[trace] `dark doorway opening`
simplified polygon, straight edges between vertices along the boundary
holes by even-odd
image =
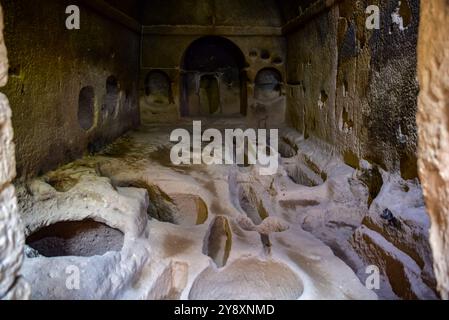
[[[208,116],[215,115],[219,116],[246,115],[247,104],[246,73],[244,69],[246,64],[244,56],[240,49],[232,42],[225,38],[213,36],[207,36],[194,41],[185,52],[182,63],[181,92],[181,116]]]
[[[212,115],[214,114],[221,113],[220,93],[219,78],[213,75],[202,75],[200,83],[200,104],[201,114],[208,114]]]
[[[82,129],[86,131],[90,130],[94,126],[95,110],[95,92],[93,86],[86,86],[81,89],[79,96],[78,120]]]

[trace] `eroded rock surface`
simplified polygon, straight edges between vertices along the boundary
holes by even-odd
[[[421,88],[419,100],[418,125],[420,129],[419,134],[419,160],[420,174],[429,213],[432,220],[432,226],[430,234],[430,240],[434,256],[436,276],[438,280],[438,287],[443,298],[449,299],[449,239],[447,235],[449,231],[449,208],[448,204],[449,194],[449,178],[448,174],[449,162],[449,133],[448,122],[449,76],[449,53],[447,49],[449,44],[449,36],[447,23],[449,16],[449,5],[447,1],[442,0],[430,1],[421,1],[422,16],[419,43],[419,64],[418,69]]]
[[[29,296],[30,290],[28,285],[24,280],[20,278],[20,272],[22,263],[24,242],[23,229],[17,210],[17,202],[14,188],[11,183],[16,174],[15,167],[15,156],[11,118],[11,113],[8,98],[0,92],[0,299],[25,299]],[[6,49],[3,36],[3,13],[1,5],[0,8],[0,87],[4,86],[8,79],[8,62]]]
[[[71,256],[44,257],[28,248],[23,270],[25,279],[33,286],[32,299],[196,299],[200,298],[219,299],[236,298],[235,293],[242,299],[344,299],[348,298],[375,299],[378,295],[366,288],[350,267],[333,253],[329,247],[303,228],[300,205],[320,207],[333,201],[326,192],[320,192],[310,187],[296,185],[281,166],[275,176],[259,176],[257,167],[221,166],[173,166],[169,159],[170,146],[167,142],[171,128],[148,125],[125,136],[96,156],[84,158],[19,187],[20,202],[27,237],[54,224],[82,221],[89,219],[121,231],[124,236],[123,248],[108,247],[108,252],[93,250],[97,255],[86,255],[71,251]],[[165,212],[176,212],[173,220],[156,218],[153,210],[158,206],[167,208]],[[66,281],[73,271],[79,271],[79,290],[70,289]],[[77,242],[91,241],[92,246],[104,247],[87,234],[78,233]],[[220,120],[217,126],[235,126],[237,120]],[[307,197],[307,190],[316,197]],[[121,149],[125,140],[127,148]]]

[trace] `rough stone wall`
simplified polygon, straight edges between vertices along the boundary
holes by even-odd
[[[449,2],[445,0],[421,1],[421,21],[418,51],[418,70],[421,89],[419,99],[419,108],[417,121],[419,130],[419,171],[426,201],[427,208],[432,221],[430,240],[434,256],[434,268],[442,298],[449,299],[449,200],[449,90],[449,28],[447,22],[449,18]]]
[[[145,25],[207,25],[230,26],[282,26],[283,21],[276,0],[230,0],[226,1],[206,0],[180,1],[174,0],[154,0],[145,2],[142,12],[142,23]]]
[[[345,0],[339,2],[330,9],[320,14],[295,31],[287,35],[288,51],[287,56],[289,89],[287,90],[288,106],[293,125],[307,137],[314,136],[324,140],[335,147],[349,165],[357,168],[360,159],[365,159],[389,171],[400,171],[403,178],[412,179],[417,177],[416,160],[416,142],[417,138],[415,117],[417,103],[418,83],[416,77],[416,48],[419,19],[419,0],[391,0],[385,1]],[[365,26],[366,18],[365,9],[372,4],[380,6],[381,22],[380,30],[367,30]],[[398,7],[404,22],[404,29],[393,22],[392,15]]]
[[[125,0],[127,1],[119,0],[105,0],[105,2],[106,2],[122,12],[130,17],[134,18],[136,20],[140,20],[141,15],[140,4],[141,0]]]
[[[11,112],[7,97],[2,93],[0,93],[0,299],[25,299],[29,297],[30,292],[29,287],[20,277],[20,270],[23,258],[24,232],[18,216],[15,190],[11,183],[15,175],[15,161],[13,137],[13,133],[11,121]],[[3,36],[3,11],[0,5],[0,87],[5,86],[8,80],[8,64],[7,53]]]
[[[410,183],[420,191],[417,166],[417,127],[416,123],[417,101],[419,89],[417,75],[417,41],[420,18],[420,4],[418,0],[352,1],[336,1],[331,8],[313,16],[295,29],[287,29],[287,105],[291,124],[307,138],[317,138],[325,142],[350,166],[361,172],[362,181],[369,189],[368,207],[361,225],[354,235],[354,247],[364,262],[382,266],[380,270],[388,279],[392,295],[405,299],[432,299],[437,297],[434,291],[436,283],[432,268],[433,263],[428,240],[429,224],[420,192],[413,196],[416,202],[413,209],[393,209],[396,203],[403,203],[410,195],[410,188],[391,202],[387,197],[391,192],[389,185],[399,173],[402,178],[400,184]],[[366,8],[370,5],[377,5],[380,10],[380,30],[370,30],[366,28]],[[398,231],[386,226],[380,214],[389,207],[405,227]],[[374,237],[379,243],[378,249],[373,249]],[[394,22],[402,19],[403,25]],[[319,0],[315,3],[326,3]]]
[[[4,90],[9,97],[13,111],[13,124],[15,132],[18,177],[23,178],[31,177],[79,157],[88,150],[95,151],[103,145],[139,123],[138,100],[138,78],[139,70],[138,55],[140,43],[139,34],[128,29],[115,21],[80,4],[81,14],[81,30],[68,30],[65,25],[65,21],[68,16],[65,12],[71,1],[46,0],[42,1],[6,0],[2,2],[7,13],[5,17],[6,30],[5,37],[10,56],[9,81]],[[88,86],[95,96],[82,99],[93,111],[87,115],[86,130],[79,124],[79,100],[81,89]],[[112,90],[113,94],[112,98],[107,96],[107,79],[111,76],[115,77],[117,84]]]

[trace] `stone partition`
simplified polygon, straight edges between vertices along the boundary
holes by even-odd
[[[427,208],[432,220],[430,240],[434,256],[434,267],[440,293],[444,299],[449,299],[449,167],[449,48],[449,2],[445,0],[434,0],[430,1],[421,1],[421,21],[418,51],[418,67],[421,90],[419,98],[419,109],[417,121],[419,130],[419,171],[426,201]]]

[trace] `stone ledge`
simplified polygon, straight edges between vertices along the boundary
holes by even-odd
[[[85,6],[89,7],[99,14],[120,24],[128,29],[132,31],[140,34],[142,29],[141,25],[138,21],[119,10],[113,7],[109,4],[102,0],[82,0]]]
[[[232,36],[282,36],[282,28],[278,27],[244,26],[217,26],[209,25],[211,26],[193,25],[155,25],[151,26],[144,26],[142,29],[142,35],[189,35],[198,36],[209,35]]]
[[[282,35],[286,35],[293,32],[297,30],[303,26],[318,15],[329,9],[343,0],[320,0],[317,1],[309,7],[301,14],[297,17],[287,22],[282,28]]]

